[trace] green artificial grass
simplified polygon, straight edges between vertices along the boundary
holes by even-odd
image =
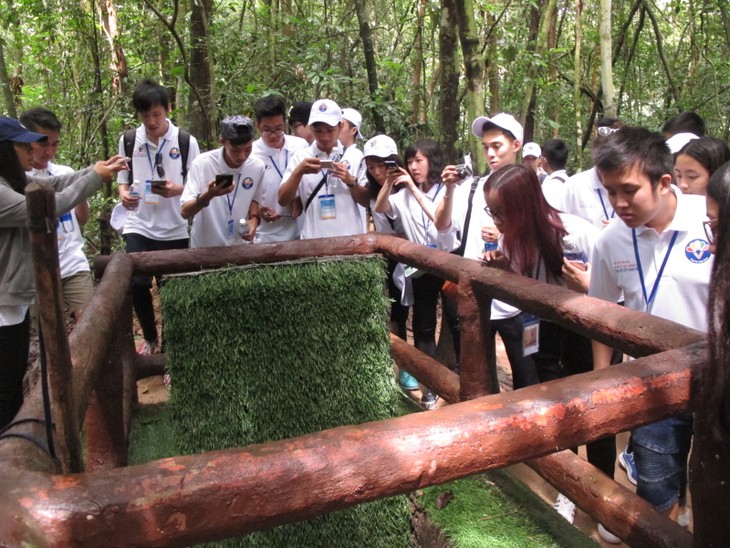
[[[386,266],[379,257],[354,260],[331,260],[289,265],[271,265],[168,278],[160,295],[165,324],[167,364],[172,378],[170,413],[175,454],[191,454],[283,439],[339,426],[385,419],[400,415],[402,406],[394,379],[387,322],[388,302],[382,289]],[[307,522],[282,526],[215,546],[340,546],[345,538],[347,546],[406,547],[412,542],[406,497],[393,497],[316,518]]]
[[[416,499],[416,504],[445,535],[455,548],[496,548],[533,547],[558,548],[563,546],[580,547],[596,547],[595,543],[580,531],[561,519],[556,518],[554,511],[525,486],[519,487],[504,471],[495,471],[458,480],[446,484],[424,488],[422,496]],[[440,495],[442,501],[446,498],[445,493],[452,495],[447,504],[439,509],[436,504]],[[551,517],[545,512],[553,512]],[[515,499],[510,494],[518,495]]]

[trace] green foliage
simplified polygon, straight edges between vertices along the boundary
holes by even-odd
[[[383,293],[384,263],[379,259],[363,259],[230,270],[168,279],[162,289],[161,299],[165,321],[166,351],[173,384],[170,406],[175,430],[176,454],[190,454],[287,438],[325,429],[393,417],[402,412],[389,351],[387,324],[388,303]],[[404,497],[394,497],[324,516],[306,523],[290,525],[251,535],[230,545],[261,546],[333,546],[346,537],[350,546],[409,546],[410,530],[407,506]]]

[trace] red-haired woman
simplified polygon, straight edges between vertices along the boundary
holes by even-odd
[[[501,234],[498,251],[486,252],[484,258],[488,263],[549,284],[564,286],[586,293],[590,279],[589,263],[598,229],[583,219],[573,215],[562,213],[550,206],[543,196],[538,178],[533,170],[521,165],[509,165],[490,176],[484,188],[488,210]],[[542,382],[593,370],[591,343],[589,339],[551,322],[539,320],[539,348],[532,356]],[[587,445],[588,460],[609,476],[613,477],[616,455],[615,438],[609,437]],[[568,499],[561,494],[555,508],[572,523],[575,508]],[[576,256],[569,256],[567,246],[573,247],[570,252]]]

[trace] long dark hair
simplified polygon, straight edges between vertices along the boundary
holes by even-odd
[[[27,179],[26,174],[19,160],[12,141],[2,141],[0,144],[0,178],[4,179],[8,182],[12,189],[20,194],[24,194],[27,183]]]
[[[503,246],[506,253],[522,275],[531,276],[538,261],[543,258],[548,273],[557,278],[561,277],[563,261],[562,239],[567,233],[558,211],[549,205],[544,197],[535,171],[521,164],[511,164],[500,169],[488,178],[484,188],[485,195],[490,192],[496,192],[504,209],[503,214],[508,220],[505,224],[503,236]]]
[[[442,183],[441,174],[446,164],[446,160],[442,149],[439,144],[432,140],[428,139],[424,139],[416,142],[408,146],[405,151],[404,158],[406,165],[409,159],[413,158],[419,152],[428,159],[429,165],[429,171],[427,176],[427,180],[430,185],[436,185]]]
[[[718,227],[715,240],[716,249],[710,288],[708,309],[710,354],[710,366],[702,371],[700,379],[700,396],[709,428],[715,438],[720,441],[730,436],[730,308],[729,304],[730,294],[730,161],[719,168],[711,177],[707,189],[708,196],[717,202],[719,211],[718,220]]]

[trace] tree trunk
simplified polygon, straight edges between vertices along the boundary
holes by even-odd
[[[411,122],[416,126],[425,121],[425,112],[421,108],[422,100],[421,93],[424,58],[423,53],[423,33],[425,9],[424,0],[418,0],[417,7],[417,13],[413,52],[412,58],[413,62],[412,87],[413,92],[411,100]]]
[[[600,32],[601,72],[601,83],[603,92],[604,116],[617,117],[617,108],[613,81],[611,20],[612,6],[612,0],[600,0],[600,20],[599,24]]]
[[[110,67],[112,75],[112,91],[115,96],[126,94],[127,88],[128,67],[124,50],[119,42],[120,34],[118,26],[118,14],[116,4],[110,0],[101,0],[100,11],[105,34],[111,53],[111,60]]]
[[[10,80],[5,61],[5,55],[4,44],[2,40],[0,40],[0,88],[2,88],[2,95],[5,107],[5,111],[10,118],[17,118],[17,113],[14,96],[11,89]]]
[[[379,84],[377,73],[377,66],[374,47],[371,30],[367,18],[365,0],[355,0],[355,5],[359,26],[359,36],[362,41],[368,80],[368,84],[371,100],[374,106],[370,113],[374,121],[375,129],[378,133],[386,133],[385,124],[382,116],[377,106],[379,104],[378,97]]]
[[[191,95],[189,99],[189,131],[200,138],[208,145],[214,142],[211,125],[211,119],[216,119],[215,106],[213,99],[213,65],[209,45],[209,18],[212,11],[212,0],[191,0],[190,36],[190,66],[189,71],[191,82],[198,91],[198,95]]]
[[[484,112],[484,78],[479,51],[479,38],[475,16],[475,10],[472,0],[455,0],[456,15],[459,27],[459,33],[466,78],[466,118],[469,123]],[[470,139],[472,158],[478,158],[481,149],[475,141]]]
[[[581,95],[581,88],[582,72],[581,68],[582,62],[582,29],[583,5],[582,0],[575,0],[575,42],[574,65],[573,99],[575,107],[576,133],[576,144],[578,152],[576,156],[576,172],[582,171],[583,142],[582,137],[583,132],[582,128]]]
[[[457,98],[458,94],[459,74],[457,67],[455,46],[457,38],[455,30],[456,26],[455,6],[453,0],[441,0],[441,15],[439,36],[441,77],[440,116],[440,139],[446,158],[450,160],[455,157],[455,145],[457,138],[456,128],[459,117],[459,110]]]
[[[524,129],[524,136],[523,143],[531,141],[534,131],[534,113],[530,109],[530,105],[535,105],[534,96],[534,84],[536,73],[536,66],[534,60],[531,60],[528,65],[525,80],[525,87],[522,106],[520,110],[519,117]],[[539,33],[541,25],[541,10],[545,4],[545,0],[539,0],[532,3],[530,10],[527,45],[526,49],[530,59],[534,59],[533,54],[539,55],[540,46],[539,43]]]

